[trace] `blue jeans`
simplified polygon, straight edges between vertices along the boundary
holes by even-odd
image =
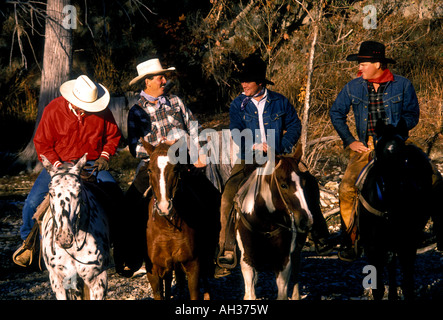
[[[20,236],[22,240],[25,240],[29,234],[36,220],[32,219],[36,211],[38,206],[41,204],[49,190],[49,185],[51,178],[49,174],[46,169],[43,169],[39,176],[37,178],[24,204],[22,215],[23,223],[20,229]],[[108,171],[99,171],[96,175],[98,183],[109,182],[116,183],[115,179],[112,176]],[[86,165],[91,167],[94,163],[94,161],[88,161]]]

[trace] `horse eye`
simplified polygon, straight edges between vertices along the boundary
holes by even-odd
[[[283,184],[285,183],[281,184],[281,186],[283,189],[287,189],[288,188],[287,184]]]

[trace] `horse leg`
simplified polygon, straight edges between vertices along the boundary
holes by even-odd
[[[402,289],[405,300],[412,300],[415,298],[414,281],[414,267],[416,251],[414,245],[411,250],[405,250],[399,253],[399,258],[401,267],[403,272]]]
[[[244,300],[256,300],[255,287],[258,277],[257,271],[256,270],[241,259],[240,265],[244,281],[245,291]]]
[[[180,299],[185,299],[186,293],[185,291],[186,275],[181,265],[182,264],[176,264],[174,269],[175,273],[176,282],[176,286],[178,289],[178,295]]]
[[[244,281],[245,291],[244,300],[256,300],[255,287],[258,277],[257,271],[251,266],[247,264],[244,260],[244,249],[239,232],[237,230],[237,242],[241,253],[240,260],[241,271],[243,276]]]
[[[67,293],[65,288],[64,287],[62,278],[53,270],[49,268],[48,267],[49,272],[49,276],[52,289],[56,296],[57,301],[58,300],[67,300]]]
[[[92,281],[87,282],[86,279],[83,289],[83,295],[87,294],[89,296],[88,300],[104,300],[106,296],[108,284],[108,278],[107,271],[105,270],[98,275],[94,277]]]
[[[388,280],[389,286],[388,299],[391,300],[398,300],[397,287],[397,282],[396,275],[397,277],[396,266],[396,255],[394,254],[389,259],[387,264]]]
[[[199,285],[200,267],[200,263],[198,259],[196,259],[184,264],[183,265],[183,269],[185,272],[187,276],[188,282],[188,287],[190,295],[190,299],[193,300],[198,300],[199,296]]]
[[[172,294],[171,291],[173,274],[172,271],[165,274],[162,281],[163,285],[164,299],[166,300],[170,300]],[[180,288],[179,281],[177,280],[178,287]],[[177,272],[176,274],[176,279],[177,277]]]
[[[369,264],[374,266],[376,271],[376,279],[375,284],[372,284],[372,295],[375,300],[382,300],[384,295],[385,288],[383,280],[384,264],[384,258],[386,254],[382,248],[379,248],[371,244],[366,244],[365,250],[368,260]]]
[[[83,284],[82,293],[82,297],[81,295],[82,300],[91,300],[90,294],[90,290],[87,284],[85,283]]]
[[[307,234],[305,233],[298,233],[296,240],[296,247],[292,255],[292,264],[293,268],[291,273],[295,283],[293,288],[293,292],[291,298],[291,300],[300,300],[299,283],[299,276],[301,268],[301,252],[306,241]]]
[[[152,269],[152,272],[148,272],[147,274],[148,280],[151,286],[155,300],[164,300],[163,293],[163,288],[162,281],[158,274],[158,268],[154,265]]]
[[[276,275],[276,284],[277,282],[278,293],[277,300],[286,300],[288,299],[287,292],[288,284],[291,274],[291,268],[292,268],[291,264],[291,260],[290,258],[287,264],[282,271],[278,272]]]

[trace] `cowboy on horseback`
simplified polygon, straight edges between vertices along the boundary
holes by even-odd
[[[59,167],[65,162],[75,162],[87,153],[88,164],[97,170],[96,180],[99,184],[117,193],[120,188],[108,170],[110,157],[115,154],[121,135],[111,112],[107,107],[110,100],[109,91],[102,85],[92,81],[85,75],[81,75],[77,79],[68,81],[62,84],[60,88],[61,96],[51,101],[45,108],[34,137],[34,144],[40,161],[42,160],[40,155],[44,155],[54,167]],[[33,218],[38,207],[43,201],[48,191],[51,178],[47,170],[43,169],[37,178],[25,202],[22,213],[23,223],[20,229],[20,236],[24,242],[16,251],[13,256],[13,261],[20,266],[27,267],[31,264],[33,248],[31,246],[37,241],[28,238],[38,239],[38,227]]]
[[[140,86],[140,98],[130,110],[128,116],[128,143],[131,154],[141,160],[137,168],[135,177],[131,185],[125,194],[126,202],[130,208],[129,213],[133,215],[127,218],[129,225],[126,229],[131,232],[127,235],[127,255],[123,265],[119,267],[119,272],[129,277],[142,266],[141,252],[147,252],[142,248],[137,247],[144,242],[146,222],[147,216],[142,214],[144,203],[150,199],[149,192],[149,180],[148,171],[149,157],[139,138],[142,138],[155,147],[162,142],[171,145],[185,135],[189,137],[196,137],[196,141],[191,142],[198,146],[198,128],[196,119],[190,109],[186,107],[181,99],[177,96],[168,94],[169,84],[166,79],[166,75],[174,71],[174,67],[164,69],[157,58],[148,60],[137,65],[137,76],[128,84]],[[204,156],[200,156],[191,168],[196,177],[202,177],[197,168],[202,168],[206,165]],[[204,184],[206,179],[197,179]]]
[[[350,159],[340,185],[339,190],[340,211],[344,238],[338,256],[342,261],[354,261],[359,255],[358,249],[355,244],[357,236],[356,212],[357,192],[356,182],[362,169],[368,164],[373,153],[375,140],[375,125],[379,119],[388,124],[397,125],[402,119],[406,125],[407,130],[412,130],[419,122],[419,105],[415,90],[412,84],[408,79],[392,73],[388,68],[388,64],[394,64],[395,60],[385,57],[385,46],[381,43],[373,41],[365,41],[361,45],[358,53],[347,56],[347,61],[357,61],[359,65],[358,77],[348,82],[338,95],[330,110],[330,117],[334,127],[343,141],[344,147],[349,154]],[[347,118],[351,105],[355,116],[358,139],[353,136],[347,124]],[[434,165],[434,184],[443,179]]]
[[[266,63],[257,55],[253,54],[244,60],[240,67],[240,71],[236,73],[236,78],[240,80],[244,92],[234,99],[230,107],[230,127],[231,133],[236,129],[240,131],[251,130],[253,139],[251,151],[246,144],[240,145],[240,163],[236,163],[227,182],[222,196],[220,217],[221,227],[219,242],[220,250],[218,260],[219,268],[216,272],[216,277],[221,277],[230,274],[229,269],[235,267],[235,240],[231,219],[234,206],[234,198],[242,182],[253,172],[257,165],[246,160],[251,153],[261,152],[267,154],[271,145],[274,146],[276,155],[290,153],[301,135],[301,123],[295,109],[284,96],[270,90],[266,86],[274,83],[266,79]],[[333,248],[328,242],[329,233],[322,212],[311,207],[314,217],[314,222],[311,234],[318,252],[325,253]],[[275,137],[273,141],[268,141],[271,131],[275,131]],[[304,167],[302,171],[308,171]]]

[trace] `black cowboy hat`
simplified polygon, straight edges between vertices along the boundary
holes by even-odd
[[[370,62],[392,63],[395,64],[396,62],[395,60],[385,57],[385,46],[381,43],[374,41],[366,41],[361,43],[360,48],[358,54],[353,54],[349,55],[346,59],[347,61]]]
[[[239,71],[235,71],[232,76],[237,79],[241,82],[252,82],[275,85],[272,81],[266,79],[266,70],[267,66],[265,62],[262,60],[258,54],[251,54],[241,63],[239,67]]]

